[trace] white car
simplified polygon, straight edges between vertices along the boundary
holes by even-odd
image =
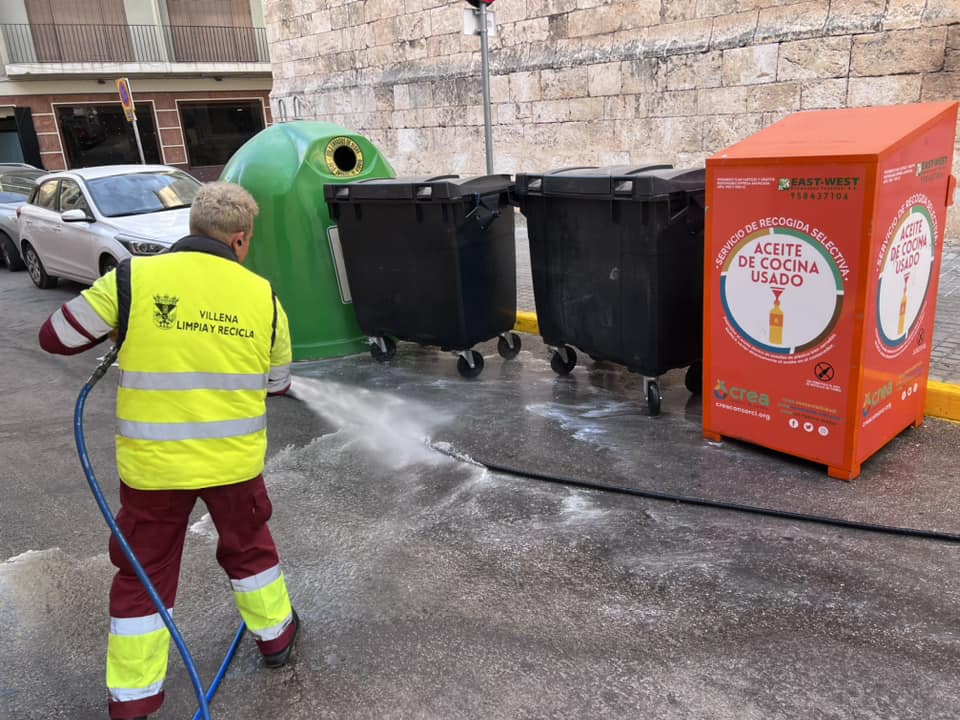
[[[39,288],[53,288],[61,277],[89,284],[131,255],[150,255],[165,251],[176,241],[189,233],[189,209],[200,184],[195,178],[175,168],[162,165],[117,165],[71,170],[47,174],[40,178],[28,202],[18,209],[19,248],[32,280]]]

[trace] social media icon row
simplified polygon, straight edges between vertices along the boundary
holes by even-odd
[[[901,391],[901,399],[904,400],[908,397],[912,396],[919,388],[919,383],[916,382],[912,385],[907,387]]]
[[[825,425],[815,426],[813,422],[806,421],[802,423],[802,428],[804,432],[812,433],[815,428],[818,434],[823,437],[827,437],[830,432],[829,428]],[[790,418],[787,423],[791,429],[797,429],[801,427],[801,422],[796,418]]]

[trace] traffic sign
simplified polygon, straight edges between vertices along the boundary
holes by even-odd
[[[127,78],[118,78],[116,81],[116,86],[124,112],[127,121],[132,122],[136,121],[135,107],[131,89]]]
[[[470,36],[481,35],[481,23],[479,10],[471,9],[463,9],[463,35]],[[488,37],[497,37],[496,13],[487,10],[486,17],[487,33]]]
[[[141,141],[138,128],[134,102],[130,85],[126,77],[116,79],[116,86],[124,112],[127,121],[131,123],[141,164],[145,164],[145,160]]]

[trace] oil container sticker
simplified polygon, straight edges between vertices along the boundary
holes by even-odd
[[[902,204],[895,219],[891,222],[877,259],[876,270],[879,276],[877,294],[876,348],[883,357],[892,358],[901,354],[908,345],[906,341],[919,327],[934,265],[937,230],[936,213],[930,200],[926,195],[919,193],[913,195]]]
[[[767,217],[748,223],[731,236],[715,260],[720,272],[720,292],[728,333],[742,347],[753,355],[778,364],[795,364],[808,361],[830,350],[844,301],[844,280],[850,270],[841,251],[822,231],[795,217]]]
[[[327,232],[331,256],[334,262],[334,267],[337,279],[341,299],[344,304],[352,304],[352,297],[344,262],[342,249],[337,226],[330,226]]]

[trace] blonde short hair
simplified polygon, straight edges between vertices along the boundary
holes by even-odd
[[[192,202],[189,220],[190,234],[205,235],[228,243],[230,236],[237,232],[252,232],[254,219],[259,212],[259,207],[250,193],[238,184],[216,181],[203,184]]]

